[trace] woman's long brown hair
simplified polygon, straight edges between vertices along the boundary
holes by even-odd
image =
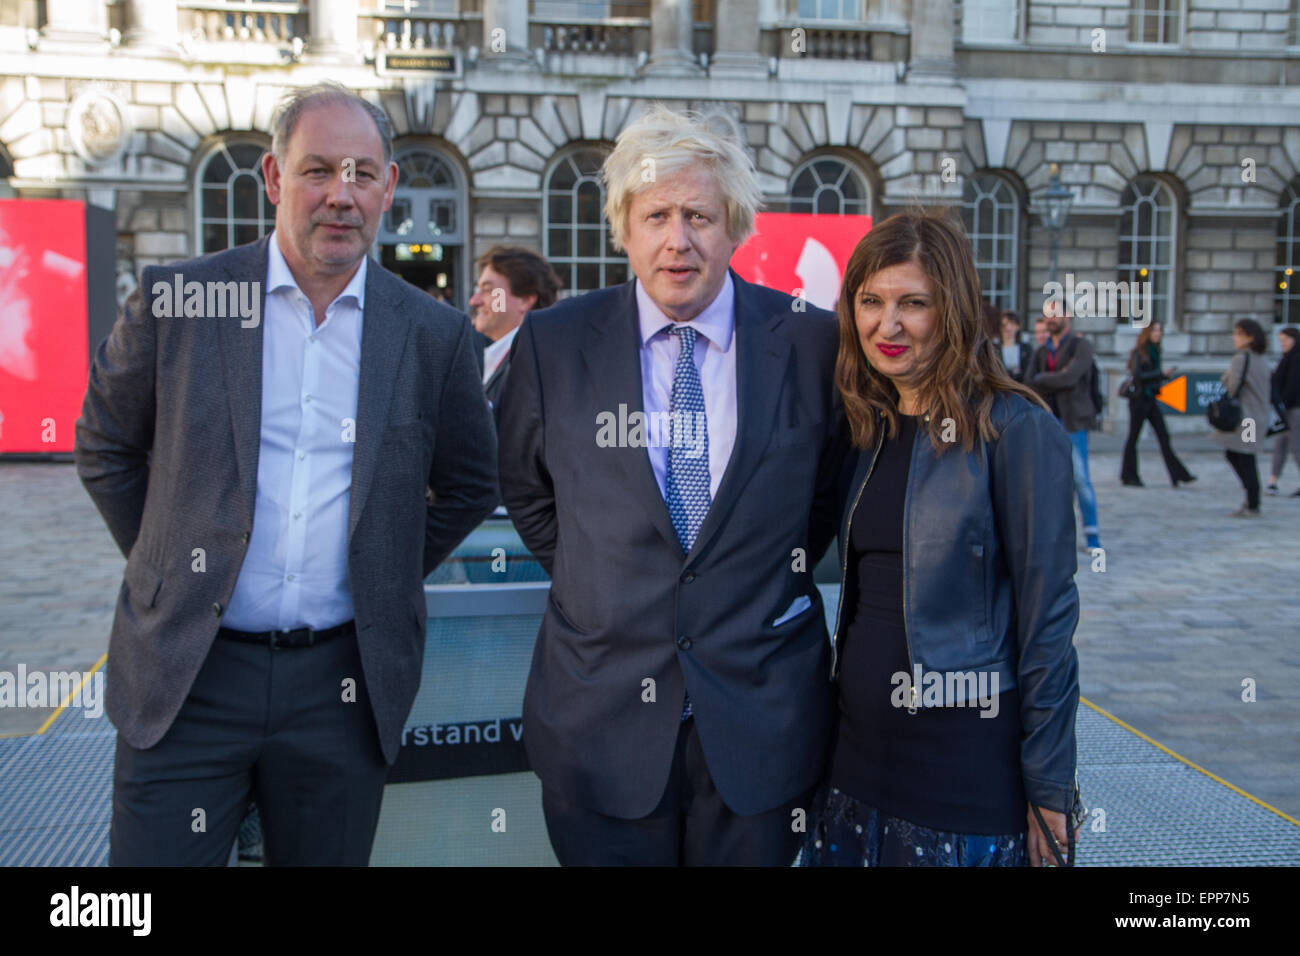
[[[1012,379],[1003,366],[994,341],[986,334],[980,287],[969,242],[961,225],[943,211],[909,210],[895,214],[874,227],[858,244],[846,267],[838,303],[840,342],[835,375],[855,446],[872,447],[877,437],[878,412],[883,412],[889,438],[898,434],[898,391],[889,379],[872,366],[864,353],[856,327],[854,302],[864,282],[885,268],[916,261],[932,285],[938,319],[933,337],[918,357],[916,376],[919,407],[930,414],[932,423],[951,419],[965,451],[971,450],[977,434],[986,441],[997,437],[991,418],[994,396],[1000,392],[1015,393],[1046,409],[1046,405],[1036,393]],[[939,455],[954,443],[942,441],[943,428],[932,425],[929,438]]]
[[[1147,345],[1151,343],[1152,334],[1155,327],[1163,324],[1158,321],[1152,321],[1141,330],[1133,348],[1130,358],[1129,367],[1130,372],[1135,371],[1138,363],[1145,364],[1144,359]],[[1160,351],[1160,345],[1156,342],[1155,347]]]

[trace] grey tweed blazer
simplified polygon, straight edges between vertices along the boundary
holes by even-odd
[[[254,514],[260,440],[263,324],[244,328],[239,318],[154,318],[151,289],[157,281],[259,281],[264,313],[268,238],[255,243],[176,264],[149,268],[93,361],[74,448],[78,473],[127,561],[112,628],[107,669],[107,714],[128,743],[140,749],[155,745],[170,728],[213,642],[249,543]],[[367,270],[354,456],[348,518],[349,568],[360,656],[385,758],[392,763],[420,678],[425,635],[424,578],[495,506],[496,432],[474,362],[468,320],[371,261]],[[192,571],[193,548],[205,550],[206,571]]]

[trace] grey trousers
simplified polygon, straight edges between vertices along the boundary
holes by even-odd
[[[261,815],[267,865],[367,865],[374,837],[388,768],[382,754],[354,636],[337,638],[313,647],[287,650],[217,638],[176,719],[157,746],[137,750],[117,737],[109,863],[113,866],[225,866],[250,801],[255,796]]]
[[[1281,477],[1287,454],[1289,450],[1297,465],[1300,469],[1300,406],[1287,409],[1287,420],[1290,430],[1275,436],[1270,474],[1273,477]]]

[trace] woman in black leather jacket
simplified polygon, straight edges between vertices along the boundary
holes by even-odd
[[[857,453],[846,462],[840,540],[842,587],[832,652],[832,672],[838,681],[837,726],[830,764],[797,863],[804,865],[1041,865],[1067,853],[1067,815],[1076,809],[1074,721],[1078,698],[1077,658],[1071,641],[1078,617],[1071,449],[1066,433],[1035,394],[1009,377],[981,324],[979,286],[968,242],[959,225],[939,214],[905,211],[876,226],[858,245],[846,269],[838,309],[842,334],[836,376]],[[1050,835],[1037,822],[1036,806]]]

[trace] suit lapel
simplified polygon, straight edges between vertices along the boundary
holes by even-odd
[[[610,313],[589,318],[590,334],[580,347],[589,380],[593,383],[597,412],[608,411],[621,419],[620,406],[625,406],[628,415],[635,411],[644,413],[643,386],[641,370],[639,325],[634,282],[630,281],[619,290],[619,297]],[[669,544],[681,555],[681,547],[653,470],[647,449],[643,447],[611,447],[600,449],[600,453],[614,455],[627,481],[631,497],[642,504],[652,523]]]
[[[696,537],[690,556],[696,555],[720,529],[751,476],[771,437],[773,422],[790,353],[790,343],[772,331],[785,317],[784,313],[768,314],[762,311],[752,286],[733,272],[737,390],[737,433],[732,453],[713,501]]]
[[[262,397],[262,352],[266,312],[268,244],[269,236],[251,245],[231,250],[226,259],[225,273],[228,280],[260,283],[261,318],[256,327],[244,328],[238,316],[218,320],[222,364],[228,396],[239,480],[249,521],[254,515],[260,444],[260,421]]]
[[[349,504],[348,539],[353,534],[373,482],[378,460],[378,453],[387,422],[388,413],[410,320],[400,308],[394,288],[383,268],[374,260],[367,262],[355,443]]]
[[[498,363],[492,373],[483,385],[485,392],[489,392],[493,389],[500,378],[505,374],[509,367],[510,361],[509,353],[507,353]]]

